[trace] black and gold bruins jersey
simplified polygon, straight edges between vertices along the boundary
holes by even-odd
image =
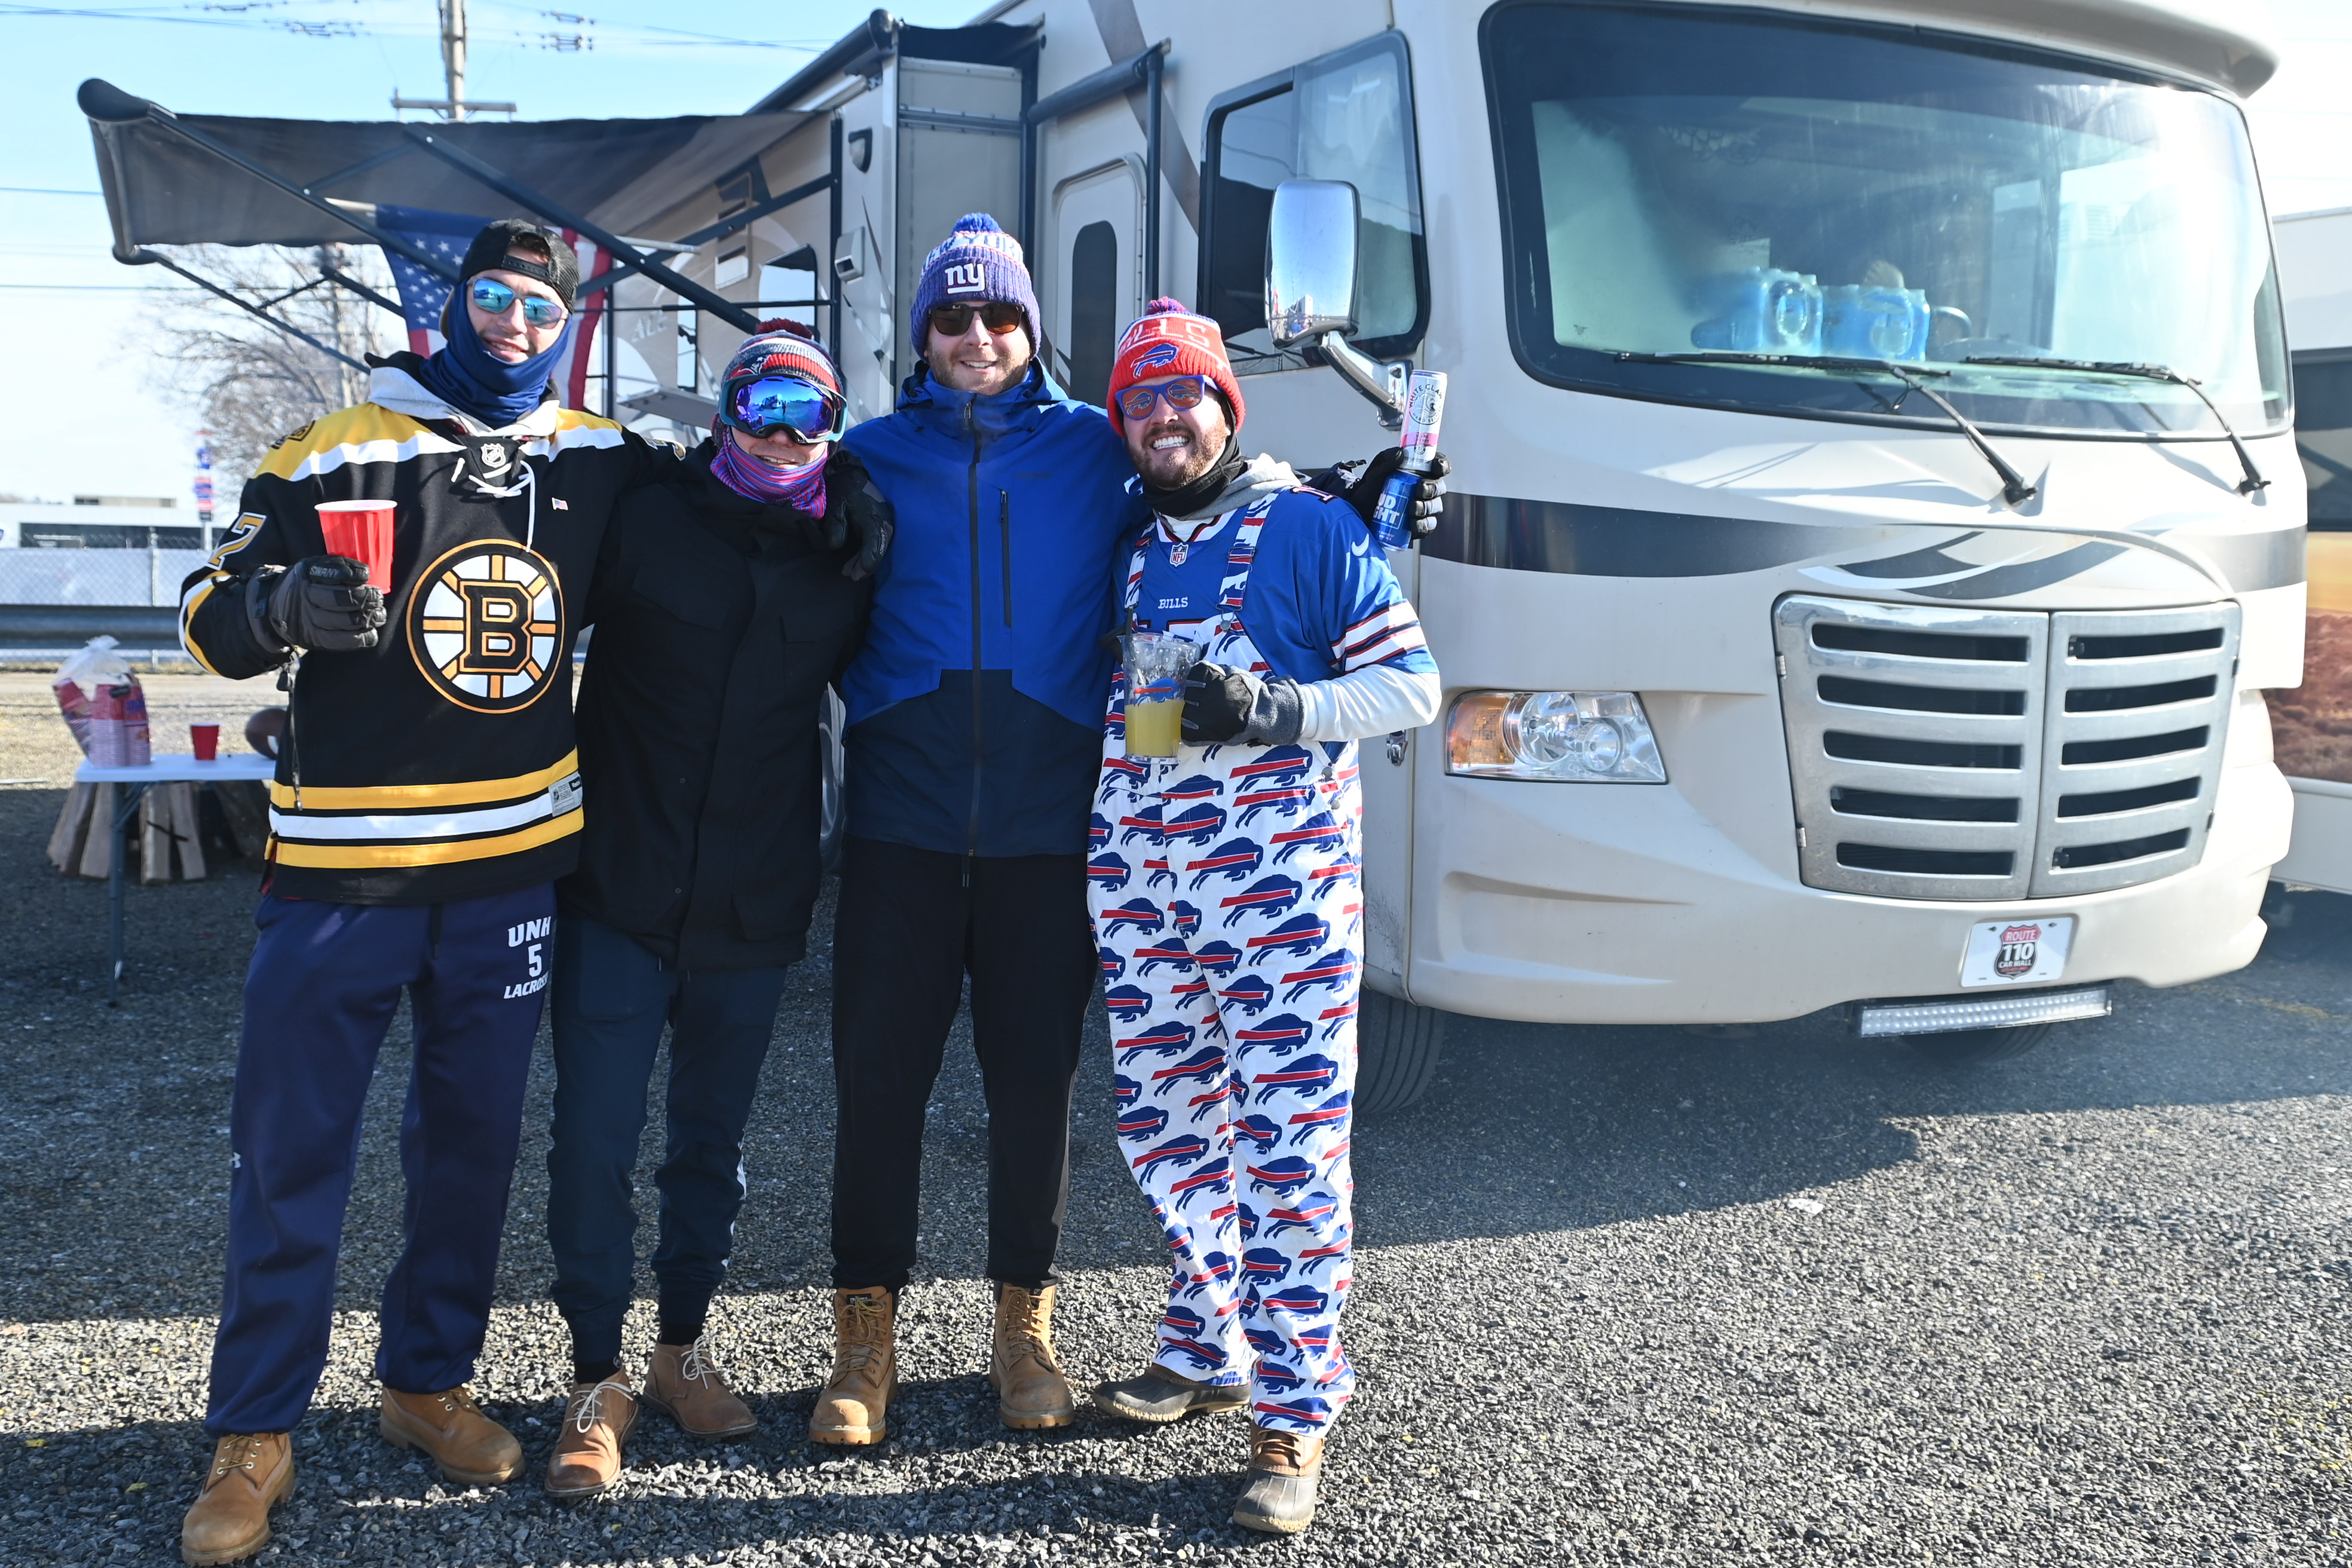
[[[376,370],[372,401],[326,416],[278,441],[242,493],[239,517],[214,556],[183,584],[183,644],[208,670],[237,679],[277,668],[282,658],[251,626],[246,588],[252,573],[326,552],[317,504],[330,500],[389,500],[396,505],[388,620],[373,649],[301,655],[271,799],[271,891],[284,896],[354,903],[421,904],[493,895],[551,880],[572,869],[583,795],[573,740],[571,650],[608,515],[622,492],[676,474],[676,457],[601,417],[546,403],[516,426],[486,435],[457,418],[428,418],[436,404],[397,366]]]

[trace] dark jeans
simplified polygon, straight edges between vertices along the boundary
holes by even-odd
[[[1068,1196],[1068,1121],[1084,1017],[1096,979],[1082,855],[972,858],[852,837],[846,843],[835,931],[834,1049],[838,1107],[832,1237],[836,1288],[903,1287],[915,1265],[921,1146],[927,1107],[967,973],[971,977],[973,1037],[990,1116],[989,1278],[1034,1289],[1050,1283]]]
[[[740,1144],[772,1032],[786,968],[684,973],[669,967],[632,939],[595,921],[567,915],[555,968],[552,1006],[553,1052],[556,1069],[548,1226],[556,1270],[552,1297],[572,1330],[576,1357],[584,1362],[616,1361],[635,1279],[636,1214],[631,1201],[631,1182],[647,1112],[648,1087],[665,1023],[672,1029],[666,1112],[666,1156],[655,1177],[660,1194],[658,1242],[652,1261],[665,1319],[698,1321],[722,1281],[746,1185]]]
[[[432,906],[368,906],[264,897],[258,908],[230,1121],[232,1152],[225,1301],[212,1361],[205,1428],[211,1436],[289,1430],[305,1411],[326,1364],[339,1251],[366,1094],[403,988],[410,994],[415,1049],[400,1135],[405,1246],[383,1289],[376,1376],[401,1393],[435,1394],[470,1381],[485,1336],[530,1060],[551,958],[553,891],[543,884],[521,891]]]

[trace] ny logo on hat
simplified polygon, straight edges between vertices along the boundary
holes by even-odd
[[[946,289],[949,293],[977,291],[985,288],[983,264],[977,262],[951,263],[944,268]]]

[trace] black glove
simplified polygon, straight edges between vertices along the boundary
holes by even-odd
[[[1185,678],[1186,695],[1181,733],[1186,742],[1201,745],[1232,742],[1274,745],[1296,742],[1303,725],[1303,705],[1296,685],[1286,679],[1260,680],[1236,667],[1200,662],[1192,667]]]
[[[859,458],[836,443],[826,468],[828,519],[840,518],[846,535],[835,541],[835,548],[853,533],[858,542],[857,553],[843,569],[844,575],[856,582],[872,577],[887,553],[895,532],[895,509],[875,484]]]
[[[1346,502],[1370,525],[1372,521],[1383,486],[1403,463],[1403,448],[1392,447],[1384,448],[1369,459],[1338,465],[1305,481],[1308,486]],[[1450,459],[1442,452],[1433,454],[1430,470],[1420,478],[1408,508],[1409,527],[1414,538],[1425,537],[1436,528],[1446,488],[1444,478],[1450,472]]]
[[[387,617],[381,592],[369,584],[366,563],[346,557],[324,554],[302,559],[287,569],[266,568],[256,574],[249,588],[248,613],[257,630],[282,647],[310,651],[352,651],[374,647]]]

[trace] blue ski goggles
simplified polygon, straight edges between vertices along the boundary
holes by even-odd
[[[805,445],[837,440],[845,429],[845,403],[843,398],[803,379],[771,374],[730,387],[721,407],[721,419],[733,428],[761,438],[784,433]]]

